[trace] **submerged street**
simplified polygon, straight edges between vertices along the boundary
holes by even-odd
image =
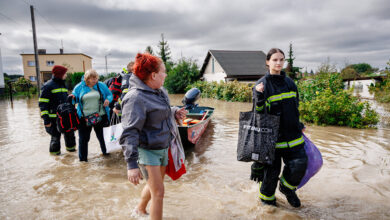
[[[195,148],[186,150],[186,160],[187,174],[175,182],[166,177],[165,182],[164,219],[390,219],[390,148],[389,105],[375,104],[383,116],[378,129],[354,129],[343,127],[323,127],[308,125],[305,133],[321,151],[324,161],[322,169],[301,189],[297,191],[302,201],[302,208],[296,209],[291,207],[278,189],[276,193],[278,208],[262,206],[258,199],[258,185],[249,179],[251,163],[237,162],[236,153],[238,133],[238,119],[240,111],[250,111],[251,103],[234,103],[202,98],[198,105],[214,107],[215,111],[208,128]],[[126,166],[121,152],[114,153],[107,157],[102,156],[96,137],[92,133],[89,145],[88,163],[80,163],[76,152],[72,153],[66,152],[62,138],[61,155],[56,157],[49,154],[48,147],[50,138],[46,133],[41,120],[36,98],[14,100],[13,106],[8,100],[0,100],[0,147],[1,151],[0,174],[0,219],[129,219],[145,182],[135,187],[127,181]],[[180,105],[183,95],[171,95],[171,105]]]

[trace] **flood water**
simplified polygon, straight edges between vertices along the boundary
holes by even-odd
[[[199,104],[215,107],[215,112],[207,130],[195,149],[187,149],[186,162],[188,173],[176,181],[165,178],[164,219],[390,219],[390,128],[384,123],[377,129],[368,129],[364,130],[339,127],[329,127],[307,126],[306,135],[315,143],[322,153],[324,160],[324,165],[318,174],[297,192],[302,202],[302,207],[297,209],[290,206],[283,195],[277,189],[276,194],[278,208],[263,206],[258,199],[258,185],[249,180],[250,170],[250,163],[237,162],[236,157],[236,148],[238,128],[238,116],[240,111],[249,111],[252,105],[248,103],[231,103],[209,99],[202,99]],[[79,163],[77,153],[67,153],[62,142],[61,156],[50,156],[48,151],[49,137],[45,132],[38,107],[36,98],[15,100],[13,106],[6,100],[0,101],[0,162],[0,219],[131,219],[131,214],[138,201],[144,183],[135,187],[127,181],[126,167],[122,154],[118,152],[106,157],[102,157],[96,137],[92,133],[89,148],[88,163]],[[171,95],[171,104],[179,104],[183,95]],[[380,105],[384,112],[390,112],[390,105]]]

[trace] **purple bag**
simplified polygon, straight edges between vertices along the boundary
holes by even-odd
[[[308,158],[308,162],[307,167],[305,174],[297,188],[299,189],[300,188],[308,182],[310,178],[314,176],[320,169],[322,167],[323,161],[322,156],[320,152],[316,146],[303,134],[303,136],[305,143],[304,147]]]

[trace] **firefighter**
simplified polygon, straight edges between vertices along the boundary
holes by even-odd
[[[299,112],[298,108],[299,102],[297,86],[295,85],[294,81],[287,77],[285,72],[282,71],[285,58],[283,51],[274,47],[268,53],[266,59],[266,63],[269,69],[268,73],[257,82],[253,90],[253,96],[257,112],[264,113],[265,110],[271,114],[280,116],[279,133],[275,149],[275,159],[271,165],[255,163],[252,166],[251,180],[260,181],[260,192],[259,197],[264,204],[276,206],[275,190],[279,181],[279,189],[286,197],[288,202],[294,207],[300,207],[301,203],[296,193],[297,187],[304,176],[307,165],[307,156],[304,147],[304,140],[302,134],[304,130],[304,126],[299,120]],[[281,176],[279,177],[281,170],[281,159],[284,163],[284,167]]]
[[[47,133],[51,135],[50,147],[49,150],[50,154],[55,155],[60,155],[61,151],[60,141],[61,133],[57,129],[56,117],[57,118],[56,112],[58,105],[67,101],[68,94],[68,90],[65,85],[65,81],[67,69],[65,66],[55,65],[52,69],[52,77],[49,81],[44,84],[41,90],[41,94],[39,100],[39,105],[41,112],[41,116],[44,122],[45,129]],[[65,143],[67,151],[72,152],[76,151],[76,144],[75,140],[74,131],[71,131],[64,134]]]

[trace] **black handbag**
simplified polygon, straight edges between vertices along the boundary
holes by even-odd
[[[98,81],[97,83],[97,88],[100,96],[99,101],[99,111],[91,114],[92,115],[85,116],[83,111],[82,113],[84,118],[87,126],[94,126],[101,122],[102,121],[102,117],[99,114],[99,113],[101,109],[101,105],[103,105],[102,99],[102,95],[99,88]]]
[[[253,105],[252,111],[246,112],[240,112],[239,123],[239,134],[237,148],[237,161],[249,162],[254,161],[264,164],[270,164],[274,161],[275,155],[275,150],[276,142],[278,137],[280,117],[278,116],[269,114],[266,105],[265,108],[265,113],[263,114],[257,113]]]

